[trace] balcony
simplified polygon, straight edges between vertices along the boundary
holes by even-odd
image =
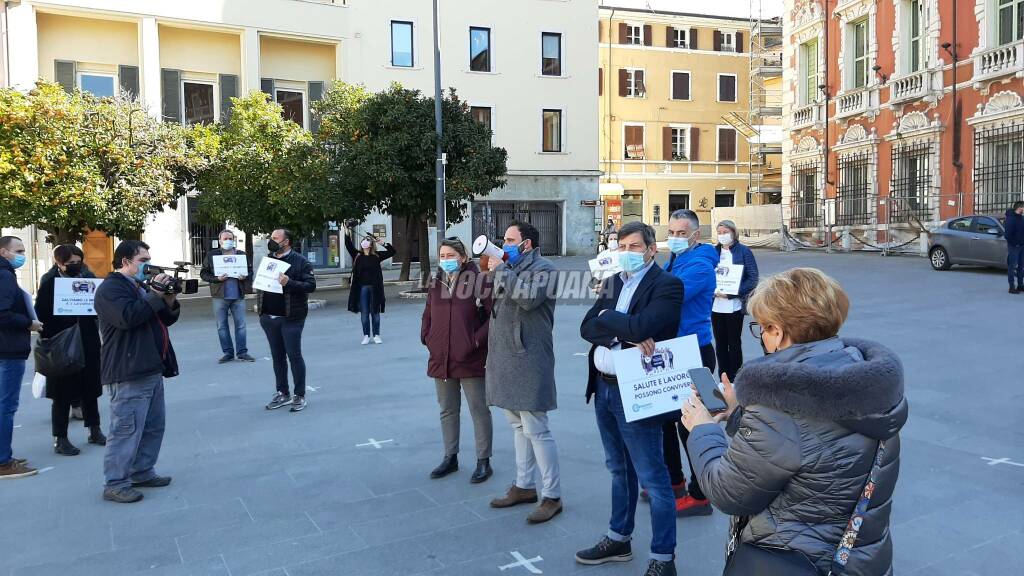
[[[800,129],[812,126],[821,120],[820,105],[816,103],[796,109],[792,115],[792,129]]]
[[[981,87],[976,85],[981,82],[1012,74],[1018,77],[1024,77],[1024,40],[986,50],[974,56],[974,80],[977,89]]]
[[[841,94],[836,98],[836,119],[853,116],[864,113],[869,110],[869,90],[861,88],[854,91]]]
[[[902,103],[926,97],[932,93],[931,86],[931,72],[927,71],[922,71],[907,75],[891,80],[890,91],[890,104]]]

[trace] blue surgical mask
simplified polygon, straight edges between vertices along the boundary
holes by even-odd
[[[507,259],[509,264],[514,265],[520,260],[522,254],[521,251],[521,244],[513,245],[506,245],[502,246],[504,251],[507,255]]]
[[[457,271],[460,266],[460,262],[456,259],[444,259],[439,261],[440,268],[446,273],[451,274]]]
[[[235,240],[232,240],[228,239],[230,240],[225,240],[221,242],[221,247],[226,250],[231,250],[235,248],[236,244]]]
[[[670,237],[667,240],[670,251],[677,254],[686,251],[689,247],[689,242],[688,238]]]
[[[134,276],[137,281],[141,282],[145,281],[146,277],[146,269],[149,263],[143,262],[139,264],[138,270]]]
[[[627,251],[618,252],[620,265],[627,274],[634,273],[642,269],[645,265],[643,253]]]
[[[14,269],[17,269],[24,265],[26,261],[26,256],[23,254],[16,254],[13,261],[11,261],[11,264]]]

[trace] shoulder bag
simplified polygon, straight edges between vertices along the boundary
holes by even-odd
[[[37,341],[34,351],[34,362],[35,370],[46,377],[51,378],[66,376],[82,371],[86,366],[86,361],[79,324],[77,323],[49,338],[41,338]]]

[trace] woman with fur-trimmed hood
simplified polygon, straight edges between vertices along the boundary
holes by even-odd
[[[751,327],[767,355],[746,364],[737,375],[735,389],[723,378],[729,411],[715,418],[729,420],[724,432],[696,396],[684,404],[682,423],[692,431],[687,444],[702,487],[715,508],[734,516],[733,533],[725,575],[785,574],[791,576],[830,573],[841,540],[845,540],[842,555],[848,557],[843,576],[884,576],[892,574],[893,548],[889,530],[892,497],[898,477],[900,449],[899,434],[909,415],[904,393],[902,364],[894,352],[875,342],[837,336],[849,309],[849,299],[836,281],[816,269],[797,268],[762,281],[747,304],[756,321]],[[859,533],[847,530],[857,506]],[[867,485],[877,456],[880,460],[871,485]]]

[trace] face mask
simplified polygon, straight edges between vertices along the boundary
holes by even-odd
[[[719,243],[724,246],[731,245],[732,241],[732,234],[719,234],[718,237]]]
[[[618,248],[618,241],[615,239],[613,239],[608,241],[608,249],[611,250],[617,250]]]
[[[81,273],[84,265],[80,262],[77,263],[70,263],[65,266],[64,272],[66,276],[75,277],[79,276]]]
[[[271,238],[267,244],[268,249],[272,254],[276,254],[282,249],[281,245],[277,242]]]
[[[372,243],[368,240],[363,240],[360,244],[361,249],[366,250],[370,248],[371,244]]]
[[[672,252],[677,254],[683,252],[689,248],[689,242],[688,238],[669,237],[667,241],[668,247]]]
[[[643,268],[645,264],[644,259],[644,255],[641,253],[628,251],[624,252],[619,252],[619,261],[620,265],[627,274],[631,274],[636,272]]]
[[[21,254],[16,254],[13,261],[11,261],[11,264],[14,269],[18,269],[24,265],[26,261],[25,255]]]
[[[447,259],[439,261],[440,267],[445,273],[451,274],[457,271],[460,266],[460,262],[456,259]]]
[[[141,282],[145,281],[146,277],[146,270],[149,263],[143,262],[139,264],[138,270],[135,274],[134,277],[137,281]]]
[[[235,248],[236,244],[235,240],[225,240],[221,242],[221,247],[226,250],[231,250]]]
[[[517,245],[504,245],[503,248],[504,251],[507,255],[507,259],[510,264],[514,265],[520,260],[521,256],[521,243]]]

